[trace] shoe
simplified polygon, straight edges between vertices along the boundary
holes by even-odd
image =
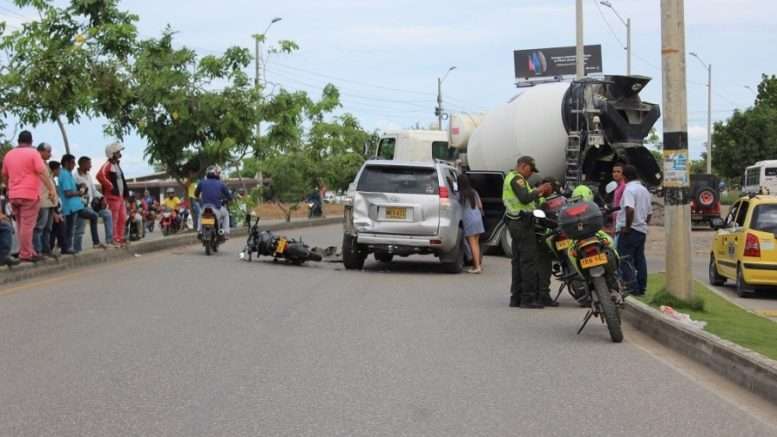
[[[525,303],[521,303],[520,308],[525,309],[542,309],[545,307],[542,303],[536,302],[529,302]]]
[[[559,303],[555,301],[554,301],[548,296],[541,298],[541,302],[544,306],[549,307],[558,307]]]
[[[101,243],[98,244],[93,247],[97,249],[103,249],[103,250],[107,249],[107,246],[105,244]]]
[[[11,267],[13,267],[19,265],[21,262],[18,258],[10,257],[3,263],[10,268]]]
[[[480,274],[482,273],[482,269],[477,269],[474,268],[467,270],[467,273],[474,274]]]
[[[78,253],[73,250],[63,250],[59,253],[62,255],[75,255]]]
[[[19,260],[22,262],[29,262],[36,263],[44,260],[45,258],[39,255],[37,255],[31,258],[21,259]]]
[[[513,308],[517,308],[521,306],[521,300],[519,297],[511,296],[510,301],[509,307]]]

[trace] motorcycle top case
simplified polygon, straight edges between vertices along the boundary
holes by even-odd
[[[559,225],[564,234],[575,240],[580,240],[592,237],[603,227],[603,215],[598,205],[593,202],[581,202],[570,203],[566,208],[562,209],[559,216]]]

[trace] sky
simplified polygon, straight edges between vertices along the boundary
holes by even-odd
[[[456,66],[443,83],[443,101],[446,112],[484,112],[506,101],[516,93],[512,50],[575,45],[575,0],[458,1],[392,0],[293,0],[279,1],[223,0],[219,2],[200,0],[122,0],[121,7],[140,15],[139,30],[142,37],[156,37],[168,23],[176,32],[177,43],[193,49],[202,55],[217,54],[234,45],[253,49],[252,34],[263,32],[274,16],[283,18],[268,31],[268,46],[283,38],[296,41],[302,49],[291,55],[270,55],[266,60],[266,77],[270,87],[303,90],[316,97],[328,82],[341,89],[343,111],[356,115],[365,129],[392,129],[434,124],[437,80],[452,66]],[[724,120],[736,109],[744,109],[753,104],[754,92],[762,73],[777,74],[777,2],[770,0],[685,0],[686,49],[697,53],[713,67],[712,122]],[[632,18],[633,73],[655,78],[642,93],[642,99],[661,104],[660,0],[610,0],[621,16]],[[602,44],[604,74],[624,74],[626,68],[625,27],[612,12],[594,0],[584,0],[585,44]],[[705,67],[695,58],[687,57],[688,127],[691,156],[699,157],[706,141],[707,76]],[[92,155],[98,164],[102,160],[104,147],[114,139],[103,136],[101,120],[89,120],[67,127],[74,155]],[[146,143],[134,136],[127,138],[123,166],[130,177],[152,172],[142,155]],[[0,0],[0,17],[13,27],[35,15],[30,11],[17,9],[10,0]],[[61,150],[62,138],[56,125],[31,127],[36,141],[47,141]],[[7,135],[14,131],[12,120]]]

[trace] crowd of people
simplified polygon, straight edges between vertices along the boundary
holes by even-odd
[[[84,156],[77,159],[74,155],[64,154],[59,161],[51,160],[53,150],[51,144],[41,143],[34,147],[32,134],[27,130],[19,134],[17,146],[6,153],[3,159],[2,174],[3,185],[0,200],[0,264],[12,266],[24,262],[35,262],[65,254],[77,254],[83,250],[83,236],[88,222],[93,247],[104,249],[111,245],[122,248],[125,244],[126,204],[129,192],[120,163],[123,146],[119,144],[112,144],[106,147],[106,161],[96,173],[97,185],[91,174],[92,166],[91,158]],[[104,241],[100,241],[99,224],[101,218],[104,226]],[[14,246],[18,246],[18,257],[13,256]]]
[[[35,262],[83,251],[84,234],[88,225],[93,249],[124,248],[129,240],[142,239],[146,232],[153,232],[156,220],[163,211],[169,211],[176,229],[197,229],[201,202],[216,204],[224,236],[229,236],[230,221],[226,203],[234,198],[238,200],[246,198],[244,189],[233,195],[220,180],[221,169],[215,166],[209,168],[205,179],[200,181],[194,176],[187,182],[186,197],[182,199],[176,195],[175,189],[169,187],[160,203],[149,191],[135,192],[130,190],[120,164],[124,147],[117,143],[108,145],[105,150],[106,160],[92,177],[92,159],[87,156],[76,157],[65,153],[59,161],[52,160],[52,146],[46,142],[33,146],[33,135],[27,130],[19,134],[18,145],[5,154],[2,165],[2,186],[0,190],[0,265],[13,266],[23,262]],[[101,240],[100,220],[104,229]]]

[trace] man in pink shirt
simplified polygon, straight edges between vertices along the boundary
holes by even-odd
[[[33,234],[39,211],[41,182],[47,187],[49,192],[49,198],[53,203],[57,203],[56,189],[47,174],[44,163],[40,155],[32,145],[32,134],[28,131],[24,131],[19,134],[18,147],[8,152],[3,159],[2,176],[8,191],[8,197],[15,215],[18,229],[18,239],[20,248],[19,259],[23,261],[34,262],[44,259],[35,252],[33,244]]]

